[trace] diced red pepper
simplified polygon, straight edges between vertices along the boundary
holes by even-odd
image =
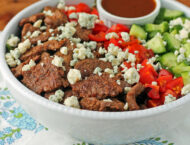
[[[76,11],[78,12],[82,12],[89,13],[91,12],[91,9],[87,4],[83,3],[79,3],[76,7]]]
[[[99,42],[106,41],[105,35],[107,34],[104,32],[100,32],[100,33],[93,35],[95,34],[90,34],[89,37],[90,40]]]
[[[114,45],[119,47],[119,44],[117,39],[113,38],[112,37],[109,41],[109,44],[112,44],[110,43],[114,44]]]
[[[164,76],[171,76],[173,79],[173,77],[172,73],[165,69],[161,69],[159,73],[159,77]]]
[[[145,87],[150,88],[152,89],[148,92],[148,97],[152,99],[160,99],[159,88],[159,86],[155,85],[146,84]]]
[[[126,61],[122,63],[128,68],[131,68],[131,63],[127,63]]]
[[[178,78],[177,78],[167,83],[166,88],[171,90],[175,92],[177,95],[178,96],[179,96],[181,95],[181,91],[184,85],[183,80],[183,79],[184,78],[180,77]]]
[[[165,97],[169,95],[169,94],[172,95],[172,96],[177,98],[177,94],[173,91],[169,89],[167,90],[163,93],[161,95],[161,101],[163,105],[165,101]]]
[[[145,67],[140,70],[140,82],[144,84],[150,84],[154,81],[156,81],[158,74],[157,73],[151,64],[147,64]]]
[[[167,75],[169,76],[160,76],[157,80],[158,84],[160,87],[160,92],[165,92],[167,88],[166,89],[166,84],[171,81],[173,80],[171,79],[173,79],[171,75]]]
[[[148,108],[152,108],[162,105],[160,100],[148,100],[147,102],[147,106]]]
[[[94,29],[93,30],[93,34],[96,34],[100,32],[105,32],[109,29],[108,28],[106,25],[102,24],[96,23]]]
[[[112,25],[112,27],[108,30],[109,34],[111,32],[115,32],[117,33],[122,32],[129,32],[130,30],[127,26],[120,24],[114,24],[116,25]]]
[[[91,12],[91,14],[93,14],[99,16],[98,10],[95,8],[93,8]]]

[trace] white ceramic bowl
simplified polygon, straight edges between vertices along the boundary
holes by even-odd
[[[27,88],[23,85],[14,77],[6,63],[5,58],[5,44],[8,37],[13,33],[17,33],[18,29],[18,23],[21,19],[21,18],[29,16],[42,10],[43,7],[49,5],[55,5],[59,0],[47,0],[45,1],[41,1],[27,8],[13,18],[10,22],[6,27],[0,40],[0,69],[1,73],[7,84],[11,92],[15,98],[27,112],[37,120],[50,129],[54,130],[61,134],[65,133],[77,139],[85,141],[90,143],[103,144],[121,144],[133,142],[137,141],[154,136],[158,135],[171,128],[175,127],[180,123],[181,123],[190,116],[189,109],[190,111],[190,94],[184,97],[167,105],[162,106],[155,108],[141,111],[125,112],[96,112],[71,108],[55,103],[51,102],[44,98],[36,94]],[[173,8],[178,9],[184,11],[190,17],[190,10],[186,7],[178,2],[167,0],[161,1],[163,6],[167,6],[169,8]],[[67,3],[75,3],[80,1],[78,0],[67,0]],[[79,0],[90,4],[91,4],[93,0]]]
[[[161,5],[160,0],[155,0],[156,4],[156,8],[149,14],[141,17],[133,18],[126,18],[117,16],[112,14],[105,10],[102,6],[102,0],[97,0],[97,7],[99,12],[100,18],[101,19],[102,19],[107,26],[110,27],[114,24],[124,24],[130,26],[133,24],[137,24],[141,25],[149,23],[153,23],[155,19],[159,13],[159,12]]]

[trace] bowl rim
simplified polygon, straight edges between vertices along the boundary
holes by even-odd
[[[161,7],[161,3],[160,0],[155,0],[156,4],[156,6],[154,10],[146,15],[139,17],[131,18],[123,17],[112,14],[103,8],[102,4],[102,0],[97,0],[97,5],[98,9],[100,9],[102,15],[106,15],[104,16],[108,17],[113,20],[117,20],[118,22],[118,20],[122,21],[120,20],[125,21],[134,21],[132,22],[138,21],[143,19],[147,19],[151,17],[152,17],[157,14],[157,11],[158,13]]]
[[[16,15],[8,24],[5,28],[2,34],[1,33],[2,38],[0,41],[0,70],[1,74],[7,83],[8,81],[11,86],[11,87],[21,94],[29,100],[34,103],[34,102],[44,107],[58,112],[67,114],[80,117],[94,119],[102,119],[106,120],[110,119],[115,120],[120,120],[138,118],[142,118],[159,114],[169,111],[175,111],[171,109],[179,109],[184,104],[190,101],[190,94],[187,95],[171,103],[157,107],[149,109],[143,110],[134,111],[118,112],[102,112],[86,110],[77,109],[70,107],[64,106],[64,105],[52,102],[42,97],[26,87],[19,81],[16,78],[12,73],[9,68],[5,60],[5,45],[6,39],[9,34],[7,34],[7,33],[14,23],[23,18],[23,14],[28,13],[37,7],[41,6],[48,5],[48,1],[52,3],[52,0],[47,0],[43,1],[40,1],[26,8]],[[174,1],[167,1],[167,3],[173,3],[176,5],[180,5],[188,11],[190,12],[190,9],[182,4],[178,2]],[[53,4],[58,2],[58,0],[54,0]]]

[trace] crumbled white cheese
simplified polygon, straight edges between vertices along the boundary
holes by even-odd
[[[124,106],[124,110],[127,111],[129,108],[129,106],[127,102],[126,103]]]
[[[182,27],[183,23],[183,22],[181,18],[176,18],[178,19],[171,20],[169,26],[170,24],[171,29],[172,28],[177,25],[181,25]]]
[[[69,54],[68,53],[68,48],[66,47],[62,47],[60,50],[61,53],[65,55]]]
[[[54,102],[58,103],[62,101],[63,101],[64,93],[61,89],[60,89],[56,91],[54,95],[49,96],[49,100]]]
[[[185,59],[185,58],[184,54],[180,54],[177,58],[177,62],[179,63],[184,61]]]
[[[78,17],[77,13],[74,12],[70,14],[69,17],[71,19],[77,19]]]
[[[55,54],[53,61],[52,59],[52,64],[58,67],[64,68],[62,69],[65,70],[65,67],[63,65],[64,59],[63,58],[56,55]]]
[[[49,29],[49,33],[52,33],[54,30],[55,29]]]
[[[53,16],[53,14],[51,10],[47,10],[49,11],[43,11],[43,13],[47,16]]]
[[[131,89],[131,87],[125,87],[124,90],[125,94],[127,94]]]
[[[76,54],[77,58],[81,60],[85,59],[86,57],[86,49],[83,47],[79,48],[74,49],[74,54]]]
[[[93,15],[85,13],[79,13],[79,16],[78,23],[81,25],[79,26],[89,29],[95,28],[94,27],[95,22],[98,17],[95,15]]]
[[[104,102],[108,102],[111,103],[114,102],[110,99],[103,99]]]
[[[43,30],[42,31],[47,29],[47,26],[43,26],[39,28],[41,29],[39,30]]]
[[[73,66],[71,67],[75,66],[75,64],[79,61],[76,59],[70,61],[70,66]]]
[[[130,41],[130,37],[128,33],[126,32],[121,32],[122,39],[126,42]]]
[[[34,31],[30,37],[30,38],[34,38],[39,36],[41,32],[38,30],[36,31]]]
[[[135,63],[136,59],[136,56],[134,54],[130,53],[128,55],[128,61],[134,63]]]
[[[43,19],[40,19],[36,21],[33,25],[34,27],[39,28],[40,28],[43,21],[41,20]]]
[[[38,39],[37,44],[38,46],[43,44],[40,39],[39,41]]]
[[[31,59],[29,63],[30,64],[27,64],[22,67],[22,71],[29,71],[32,67],[36,65],[35,61],[34,61]]]
[[[18,59],[19,58],[21,54],[18,48],[17,48],[13,50],[10,50],[10,53],[14,59]]]
[[[188,38],[189,32],[185,29],[183,29],[179,31],[180,35],[179,33],[181,39],[185,39]]]
[[[165,95],[165,99],[164,104],[167,104],[172,102],[176,100],[176,97],[175,97],[170,94],[169,93],[166,97]]]
[[[113,54],[111,55],[117,56],[119,51],[120,53],[122,51],[121,48],[120,49],[117,45],[116,47],[112,42],[108,47],[108,53]]]
[[[107,50],[104,48],[100,47],[98,51],[99,53],[99,54],[103,55],[103,54],[107,53]]]
[[[140,76],[136,69],[135,68],[131,68],[129,69],[125,72],[124,77],[125,81],[126,81],[130,84],[132,85],[139,82],[140,78]]]
[[[100,67],[96,67],[94,70],[93,74],[100,74],[102,70]]]
[[[174,53],[174,54],[176,57],[179,53],[180,52],[176,50]]]
[[[157,83],[158,82],[153,81],[152,84],[153,85],[155,85],[156,87]]]
[[[112,69],[108,68],[107,68],[103,71],[110,74],[114,74],[114,71]]]
[[[64,9],[65,7],[65,0],[60,0],[57,6],[58,9]]]
[[[7,40],[7,44],[11,47],[17,47],[17,46],[20,41],[20,39],[16,36],[15,36],[12,34],[10,38]]]
[[[67,75],[67,80],[68,78],[69,83],[73,85],[74,84],[78,81],[82,79],[80,71],[76,69],[70,69]]]
[[[17,64],[17,63],[10,53],[6,53],[5,57],[6,59],[7,64],[11,67],[15,67]]]
[[[119,85],[121,85],[121,81],[119,80],[118,80],[115,82]]]
[[[110,38],[114,38],[118,39],[119,38],[118,34],[114,32],[109,32],[111,33],[106,34],[106,36],[105,36],[107,40],[112,39]]]
[[[186,85],[182,88],[181,94],[183,95],[186,95],[190,93],[190,84]]]
[[[73,38],[71,37],[75,34],[76,30],[74,26],[75,26],[74,23],[69,22],[64,26],[60,26],[58,27],[58,31],[61,31],[61,34],[59,36],[60,39],[69,38]]]
[[[97,42],[95,41],[91,41],[89,42],[85,42],[83,43],[86,48],[90,48],[91,50],[95,50],[97,46]]]
[[[21,54],[24,54],[31,46],[31,41],[30,43],[29,39],[27,39],[23,42],[18,44],[18,48]]]
[[[78,99],[76,96],[72,96],[67,98],[66,98],[64,102],[64,105],[67,106],[80,109],[80,107]]]

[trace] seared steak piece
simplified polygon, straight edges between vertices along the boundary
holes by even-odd
[[[139,83],[137,84],[131,88],[131,89],[128,93],[126,97],[126,101],[128,102],[129,108],[130,111],[137,110],[141,109],[140,108],[136,101],[136,97],[142,93],[145,89],[146,88],[142,85],[144,84]]]
[[[36,14],[35,14],[27,18],[24,18],[20,21],[19,26],[21,27],[25,25],[23,24],[30,23],[34,23],[38,20],[40,19],[44,19],[45,18],[45,14],[43,13],[38,13]]]
[[[111,101],[98,100],[98,99],[94,97],[89,97],[91,98],[83,98],[80,102],[81,108],[83,109],[95,111],[124,111],[124,103],[116,99],[111,100],[113,101],[109,100]]]
[[[76,28],[76,34],[75,32],[76,37],[80,38],[82,41],[89,41],[89,39],[88,35],[92,33],[92,30],[91,29],[87,29],[83,28],[79,25],[77,25]]]
[[[54,66],[52,63],[52,59],[48,53],[43,53],[41,59],[40,63],[39,63],[28,71],[23,72],[23,78],[22,82],[29,88],[38,94],[40,94],[43,92],[50,92],[62,87],[68,87],[69,85],[65,78],[65,73],[63,69],[59,67]]]
[[[82,78],[89,77],[92,73],[93,75],[94,70],[98,67],[102,69],[103,71],[107,68],[113,69],[112,64],[109,62],[105,62],[101,60],[97,59],[86,59],[81,61],[80,60],[77,64],[76,62],[75,69],[76,69],[80,70],[82,77]]]
[[[99,99],[104,99],[109,96],[109,97],[113,97],[112,98],[118,95],[123,92],[123,88],[119,85],[116,83],[117,79],[115,78],[110,78],[110,75],[106,73],[104,73],[104,74],[100,76],[98,75],[92,75],[85,80],[78,82],[72,86],[73,93],[80,98],[91,97],[95,97]]]

